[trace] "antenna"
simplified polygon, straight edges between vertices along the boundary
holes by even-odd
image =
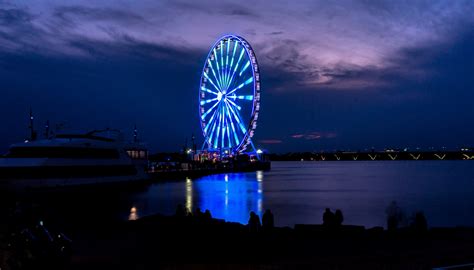
[[[191,136],[192,140],[192,148],[194,152],[195,153],[196,153],[196,149],[195,138],[194,133],[192,133],[192,138]]]
[[[136,124],[134,126],[134,134],[133,132],[134,140],[133,140],[136,144],[138,141],[138,132]]]
[[[29,117],[30,123],[29,121],[30,137],[30,141],[32,141],[36,140],[36,133],[34,129],[34,118],[32,108],[30,107]]]
[[[47,120],[45,126],[45,131],[44,135],[47,140],[49,138],[50,130],[50,125],[49,120]]]

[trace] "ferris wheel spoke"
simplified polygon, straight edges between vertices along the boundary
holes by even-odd
[[[217,123],[216,120],[219,116],[219,112],[217,109],[214,114],[215,115],[214,120],[211,125],[212,125],[212,127],[210,133],[209,140],[209,144],[212,144],[212,139],[214,135],[214,133],[216,126]]]
[[[250,63],[250,61],[247,61],[247,63],[245,65],[242,69],[240,73],[239,74],[240,77],[244,71],[249,67]]]
[[[225,117],[225,108],[223,106],[223,114],[224,118],[223,116],[222,127],[222,131],[221,135],[222,133],[221,140],[221,147],[225,147],[225,129],[226,127],[225,122],[226,124]]]
[[[232,118],[232,117],[230,114],[230,113],[226,115],[230,123],[233,135],[235,142],[236,146],[237,145],[239,144],[239,140],[237,134]],[[231,111],[227,108],[228,112],[229,112]]]
[[[201,89],[202,91],[216,95],[218,95],[218,93],[211,90],[202,86]]]
[[[227,83],[229,79],[229,61],[229,54],[231,42],[230,38],[227,43],[226,58],[226,67],[224,71],[225,77],[224,87],[227,89]]]
[[[221,69],[219,65],[219,62],[217,54],[216,48],[213,49],[214,55],[214,61],[216,65],[217,69],[217,74],[219,78],[217,79],[220,83],[220,87],[221,85],[222,87],[223,82],[221,73]],[[217,90],[221,91],[220,90],[223,88],[221,87]]]
[[[219,123],[218,121],[217,129],[217,133],[215,138],[214,139],[214,148],[217,148],[218,142],[219,137],[220,133],[223,120],[223,116],[222,112],[220,112]],[[219,107],[219,110],[222,110],[222,107]]]
[[[215,117],[216,117],[218,111],[216,110],[215,110],[209,121],[206,125],[204,129],[204,132],[208,133],[207,132],[207,131],[213,122],[215,121]]]
[[[227,85],[227,87],[231,87],[230,86],[235,75],[236,71],[237,70],[241,60],[243,56],[245,51],[244,47],[242,47],[241,52],[239,56],[238,60],[235,67],[232,72],[232,76],[231,74],[230,79]]]
[[[240,96],[235,96],[236,99],[245,100],[249,100],[249,101],[253,100],[254,96],[253,98],[253,95],[238,95]]]
[[[210,103],[214,101],[218,100],[218,98],[213,98],[211,99],[205,100],[201,100],[200,104],[202,105]]]
[[[215,133],[214,132],[216,128],[217,122],[214,122],[213,126],[211,130],[209,139],[208,141],[211,146],[212,144],[213,137]]]
[[[233,93],[239,89],[240,89],[246,85],[252,83],[253,81],[253,77],[251,77],[244,82],[239,85],[235,88],[228,92],[227,91],[227,95],[229,95]]]
[[[220,61],[221,65],[221,77],[223,84],[225,81],[225,75],[224,70],[225,72],[224,59],[224,54],[223,49],[224,45],[222,40],[221,39],[220,46],[220,53],[221,63]]]
[[[228,69],[228,80],[226,84],[226,88],[228,88],[230,85],[232,78],[231,80],[231,75],[234,62],[235,55],[238,44],[237,40],[236,42],[235,40],[233,51],[231,60],[230,65]]]
[[[207,115],[220,103],[218,102],[217,102],[211,107],[201,116],[202,120],[204,120]]]
[[[222,89],[222,86],[219,80],[219,79],[216,74],[211,61],[210,60],[209,58],[208,60],[207,60],[215,79],[220,89],[221,87]]]
[[[231,105],[228,104],[230,103],[226,103],[228,107],[231,111],[239,126],[243,134],[245,134],[247,131],[243,124],[243,122],[239,113],[233,110]],[[228,100],[228,101],[232,102],[229,100]]]
[[[229,112],[226,106],[223,106],[224,114],[224,127],[226,132],[228,145],[229,149],[231,147],[231,143],[230,136],[229,127],[228,116]]]
[[[214,87],[216,90],[220,91],[219,87],[216,86],[216,85],[208,75],[207,73],[204,73],[204,75]]]
[[[241,106],[237,105],[236,103],[229,99],[226,99],[226,101],[230,103],[232,105],[237,109],[240,111],[241,110]]]

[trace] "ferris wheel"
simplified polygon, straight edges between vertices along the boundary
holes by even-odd
[[[199,106],[200,120],[207,150],[214,151],[227,151],[231,153],[240,153],[245,151],[249,145],[255,150],[251,139],[257,126],[257,121],[260,108],[260,81],[259,68],[255,54],[249,43],[244,38],[233,35],[227,35],[220,38],[210,49],[202,72],[199,91]]]

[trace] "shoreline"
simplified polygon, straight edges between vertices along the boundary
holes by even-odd
[[[100,219],[86,220],[79,217],[53,217],[45,219],[45,226],[55,232],[60,228],[72,241],[72,256],[67,269],[130,269],[138,268],[151,269],[203,269],[202,265],[212,264],[217,269],[235,269],[235,265],[251,269],[306,269],[311,268],[326,269],[424,269],[452,265],[459,265],[474,262],[474,227],[434,227],[424,231],[417,231],[412,228],[402,228],[391,232],[381,227],[368,228],[361,226],[344,224],[339,227],[330,227],[319,224],[297,224],[292,227],[276,227],[272,229],[255,231],[243,224],[222,220],[191,216],[168,216],[156,214],[129,221]],[[0,264],[6,255],[6,234],[0,237]]]
[[[275,269],[300,268],[312,267],[336,269],[378,269],[383,268],[406,269],[422,269],[473,262],[474,254],[469,251],[474,250],[474,227],[432,228],[423,233],[416,233],[408,228],[390,232],[381,227],[367,228],[362,226],[344,225],[338,228],[330,228],[316,224],[298,224],[293,227],[276,227],[270,231],[251,232],[246,225],[217,219],[205,220],[195,217],[184,217],[153,215],[134,220],[115,223],[110,239],[97,246],[98,250],[89,250],[77,256],[84,258],[96,254],[106,255],[99,250],[107,250],[111,252],[108,257],[110,265],[132,267],[134,262],[140,262],[147,267],[167,265],[177,269],[183,264],[207,264],[224,263],[249,264],[250,269],[260,269],[261,265]],[[101,260],[98,256],[88,263],[82,259],[75,262],[82,265],[89,269]],[[114,252],[121,254],[125,250],[128,257],[114,256]],[[85,248],[94,239],[83,242]],[[99,229],[95,233],[105,233]]]

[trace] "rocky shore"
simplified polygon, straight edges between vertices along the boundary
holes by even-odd
[[[259,269],[423,269],[474,262],[474,228],[432,228],[421,234],[408,229],[389,232],[380,227],[367,229],[361,226],[344,225],[338,228],[330,228],[320,225],[297,225],[293,228],[286,227],[263,231],[253,232],[245,225],[214,219],[209,220],[193,217],[180,217],[155,215],[132,221],[111,224],[104,223],[86,227],[72,234],[74,251],[69,269]]]

